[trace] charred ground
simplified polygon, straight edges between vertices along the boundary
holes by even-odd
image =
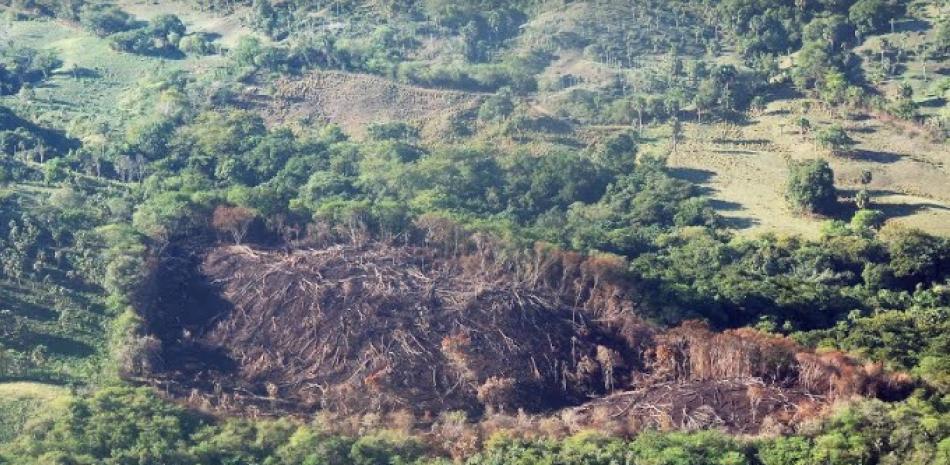
[[[854,396],[902,397],[909,381],[838,353],[817,354],[786,339],[748,330],[713,331],[698,322],[663,331],[638,317],[636,287],[623,277],[625,263],[616,257],[583,255],[542,247],[519,257],[503,256],[488,238],[477,238],[460,247],[395,244],[373,241],[280,249],[225,245],[210,247],[185,259],[178,257],[157,267],[154,282],[166,299],[154,302],[146,313],[150,332],[161,341],[161,356],[155,356],[148,379],[174,397],[211,410],[249,414],[331,412],[345,416],[409,411],[418,418],[433,418],[447,411],[464,411],[475,418],[498,412],[557,413],[574,424],[603,427],[604,423],[622,423],[627,428],[656,427],[689,429],[718,427],[741,433],[794,424],[817,415],[834,400]]]

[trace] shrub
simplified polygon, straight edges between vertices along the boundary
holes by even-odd
[[[822,160],[813,160],[803,162],[791,163],[785,197],[795,210],[811,213],[827,213],[834,209],[837,204],[837,192],[834,185],[834,173],[826,161]]]
[[[116,33],[110,36],[110,46],[115,50],[130,53],[144,54],[151,53],[154,48],[154,43],[153,38],[147,30],[143,29],[132,30]]]
[[[86,28],[92,31],[99,36],[107,36],[118,32],[127,31],[135,27],[135,21],[130,15],[114,5],[104,4],[87,4],[82,10],[80,14],[80,23]]]
[[[828,128],[819,131],[816,137],[816,142],[821,146],[830,150],[832,154],[849,153],[856,143],[840,125],[833,125]]]
[[[211,55],[217,53],[217,48],[211,35],[206,33],[198,32],[186,36],[181,39],[179,43],[179,48],[182,52],[200,55]]]
[[[419,129],[411,125],[404,122],[390,122],[388,123],[375,123],[368,126],[367,131],[368,135],[372,140],[379,141],[393,140],[400,141],[410,141],[418,139],[419,135]]]
[[[857,232],[880,229],[886,219],[884,213],[878,210],[873,210],[863,209],[856,212],[851,221],[850,225],[851,229]]]

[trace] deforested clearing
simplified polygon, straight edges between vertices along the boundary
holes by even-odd
[[[266,118],[273,122],[287,123],[300,121],[338,124],[350,133],[362,134],[368,124],[383,122],[409,122],[421,126],[424,135],[441,133],[453,114],[476,110],[483,97],[479,94],[459,91],[429,89],[402,84],[375,76],[331,71],[316,71],[293,79],[281,78],[272,84],[275,90],[272,95],[258,95],[250,99],[252,103],[261,107]]]
[[[284,412],[311,413],[322,409],[342,416],[407,411],[422,419],[457,409],[473,415],[522,411],[543,415],[557,414],[578,424],[601,427],[605,421],[648,427],[692,429],[714,427],[749,433],[814,418],[835,400],[859,396],[894,398],[906,395],[908,379],[838,353],[817,354],[784,338],[743,329],[717,333],[698,322],[663,331],[637,317],[635,288],[619,280],[623,262],[611,257],[591,257],[541,248],[516,263],[499,257],[487,244],[465,252],[371,242],[294,250],[268,250],[237,246],[219,246],[206,253],[199,269],[222,300],[217,312],[201,323],[164,332],[186,336],[165,342],[165,359],[179,369],[153,374],[152,381],[194,404],[210,409],[254,414]]]

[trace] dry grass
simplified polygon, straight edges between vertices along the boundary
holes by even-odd
[[[33,399],[45,401],[52,401],[63,397],[68,394],[68,390],[62,387],[53,385],[30,382],[9,382],[5,383],[0,383],[0,399],[7,400],[12,400]]]
[[[669,159],[670,166],[680,170],[680,174],[708,188],[710,196],[717,201],[722,214],[733,221],[734,225],[748,233],[773,232],[781,234],[797,233],[807,237],[818,235],[820,219],[800,217],[787,208],[783,195],[787,174],[787,160],[822,158],[828,160],[836,174],[836,183],[844,200],[861,188],[860,177],[863,170],[870,170],[874,177],[869,187],[874,196],[875,208],[882,210],[891,222],[941,235],[950,235],[950,145],[931,141],[923,132],[867,116],[862,119],[845,119],[834,112],[812,107],[805,114],[815,130],[836,122],[843,125],[858,143],[854,154],[847,156],[833,156],[815,145],[811,135],[800,136],[793,123],[802,113],[802,100],[779,100],[771,103],[761,115],[751,118],[748,124],[686,125],[686,141]]]
[[[11,440],[21,433],[29,422],[52,415],[65,405],[61,400],[68,399],[69,395],[67,390],[59,386],[29,382],[9,382],[0,384],[0,443]]]
[[[446,125],[452,115],[476,108],[483,97],[478,94],[455,91],[436,90],[400,84],[377,76],[327,71],[311,72],[303,77],[280,78],[273,85],[273,96],[262,89],[257,89],[257,95],[253,97],[268,120],[275,124],[301,121],[339,124],[348,133],[359,136],[365,134],[366,126],[372,123],[400,121],[416,124],[421,128],[424,138],[436,138],[446,130]]]

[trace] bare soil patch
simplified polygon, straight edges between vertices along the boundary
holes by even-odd
[[[258,89],[250,100],[250,104],[260,109],[268,121],[275,124],[291,122],[314,122],[338,124],[350,134],[363,135],[368,124],[386,122],[408,122],[419,126],[426,137],[436,137],[446,131],[453,116],[476,108],[483,98],[482,94],[429,89],[401,84],[376,76],[329,71],[318,71],[295,77],[282,77],[274,83],[272,92]]]

